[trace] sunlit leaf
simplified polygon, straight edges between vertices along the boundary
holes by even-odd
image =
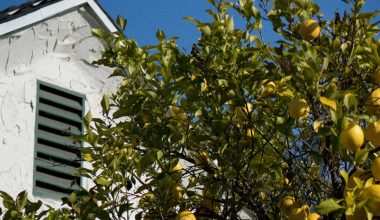
[[[336,111],[337,109],[337,105],[336,101],[321,96],[320,98],[320,102],[325,105],[330,107],[331,108]]]
[[[323,215],[330,213],[337,210],[344,209],[345,207],[341,205],[339,205],[339,202],[341,202],[341,200],[329,199],[326,200],[321,202],[316,208],[317,212]]]

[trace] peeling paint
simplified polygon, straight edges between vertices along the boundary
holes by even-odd
[[[2,158],[0,162],[0,190],[5,190],[13,196],[25,189],[31,194],[33,185],[34,141],[37,79],[81,93],[86,95],[86,111],[91,110],[94,116],[101,117],[101,109],[99,105],[102,95],[110,90],[115,90],[116,83],[107,77],[112,72],[109,68],[91,65],[92,61],[100,57],[103,46],[99,40],[91,36],[91,29],[101,27],[84,6],[74,11],[69,11],[41,22],[9,35],[0,36],[0,84],[0,154]],[[61,203],[48,200],[53,206]],[[89,182],[84,181],[84,187],[89,186]]]

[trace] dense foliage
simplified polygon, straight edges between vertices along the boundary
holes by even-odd
[[[380,47],[378,22],[373,21],[379,12],[361,13],[364,0],[347,0],[350,10],[342,14],[336,13],[333,20],[324,20],[317,4],[307,0],[240,0],[236,3],[225,1],[209,0],[213,9],[207,11],[213,19],[207,23],[188,17],[201,32],[201,36],[189,53],[179,50],[173,38],[167,39],[163,31],[157,31],[158,45],[141,47],[132,39],[127,38],[122,32],[110,33],[94,29],[94,35],[103,40],[107,46],[101,59],[94,63],[115,68],[112,77],[121,77],[122,81],[116,92],[105,95],[101,103],[104,118],[93,118],[89,112],[85,118],[86,134],[80,138],[91,146],[83,149],[83,159],[92,165],[90,169],[80,168],[79,174],[94,181],[92,189],[75,192],[63,200],[66,207],[56,210],[51,208],[41,213],[37,211],[41,204],[29,202],[23,192],[15,202],[4,193],[5,217],[18,219],[22,217],[57,219],[75,218],[80,219],[129,219],[132,215],[139,219],[172,219],[185,210],[190,211],[199,219],[239,219],[243,210],[256,219],[316,219],[321,215],[325,219],[362,219],[380,216],[380,161],[376,161],[380,145],[380,89]],[[263,38],[261,27],[269,21],[280,39],[270,46]],[[117,21],[121,29],[125,29],[126,21],[119,17]],[[244,27],[236,27],[233,22],[242,23]]]

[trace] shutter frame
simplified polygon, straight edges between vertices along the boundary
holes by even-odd
[[[83,120],[85,108],[85,95],[45,82],[37,80],[35,128],[35,135],[33,165],[33,195],[39,197],[59,200],[63,197],[68,196],[71,190],[78,190],[82,185],[82,178],[73,176],[72,170],[82,166],[82,161],[80,157],[80,148],[83,147],[83,143],[75,143],[69,136],[74,135],[83,134]],[[47,180],[55,180],[48,183]],[[71,160],[76,157],[75,161]]]

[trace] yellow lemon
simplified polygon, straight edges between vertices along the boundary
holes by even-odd
[[[306,100],[304,99],[295,99],[290,103],[289,108],[289,113],[292,118],[297,119],[302,119],[307,117],[309,113],[310,109],[308,104]]]
[[[317,220],[321,219],[321,216],[319,214],[315,213],[310,213],[307,218],[309,220]]]
[[[299,33],[302,39],[308,41],[309,41],[313,40],[319,36],[321,29],[317,21],[316,21],[312,19],[308,19],[302,23],[299,29]]]
[[[286,178],[281,178],[277,180],[277,183],[280,185],[289,185],[290,182],[288,178],[284,177]]]
[[[361,127],[355,123],[349,122],[348,122],[344,125],[339,137],[339,140],[341,145],[343,149],[346,149],[354,151],[358,150],[363,145],[364,141],[364,133]]]
[[[361,209],[355,209],[355,212],[354,210],[353,215],[346,215],[346,220],[363,220],[367,219],[367,216],[365,211],[362,207]]]
[[[290,214],[288,219],[291,220],[307,220],[308,212],[309,207],[307,205],[303,205],[300,207],[296,207],[291,210]]]
[[[183,191],[184,191],[182,187],[177,185],[170,187],[169,195],[171,199],[176,200],[181,200],[183,196]]]
[[[247,138],[252,138],[254,136],[255,132],[253,129],[248,129],[247,128],[246,133]]]
[[[171,171],[174,172],[181,172],[182,170],[182,166],[180,162],[178,162],[178,163],[173,166],[172,165]]]
[[[265,88],[263,92],[262,91],[262,96],[265,97],[272,95],[276,89],[276,86],[274,82],[271,81],[269,82],[265,85]]]
[[[280,208],[280,209],[284,214],[289,215],[291,211],[292,207],[295,202],[295,198],[291,196],[288,196],[284,197],[281,203]]]
[[[286,169],[290,167],[289,166],[287,162],[283,161],[282,163],[281,161],[281,167],[282,169]]]
[[[197,165],[206,164],[210,164],[211,162],[211,158],[208,152],[203,150],[202,150],[196,154],[194,158],[195,162]]]
[[[372,76],[373,76],[373,79],[376,84],[380,86],[380,68],[379,68],[375,70]]]
[[[372,144],[376,146],[380,146],[380,120],[377,121],[369,123],[367,129],[366,127],[365,133],[366,139],[372,143]]]
[[[380,157],[378,157],[374,159],[371,166],[371,171],[372,175],[376,180],[380,180]]]
[[[371,213],[373,213],[374,216],[380,216],[380,185],[378,184],[374,184],[364,189],[362,196],[363,199],[368,199],[368,201],[366,204],[366,205]]]
[[[196,220],[196,218],[194,214],[192,212],[188,211],[184,211],[180,212],[176,217],[175,220]]]
[[[240,106],[235,108],[235,116],[239,119],[244,121],[248,119],[248,117],[247,117],[250,112],[252,112],[253,108],[253,105],[250,103],[246,103],[244,106],[240,107]]]
[[[368,96],[365,102],[365,106],[364,106],[367,113],[371,115],[380,115],[380,88],[377,88]]]

